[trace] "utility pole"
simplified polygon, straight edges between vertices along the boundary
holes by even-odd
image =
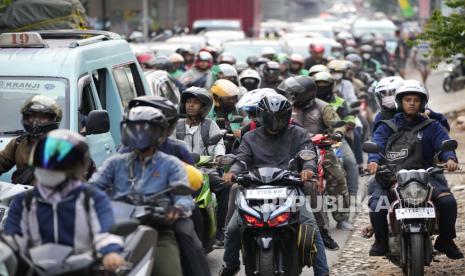
[[[142,24],[144,40],[147,41],[148,41],[149,35],[149,26],[148,7],[148,0],[142,0]]]

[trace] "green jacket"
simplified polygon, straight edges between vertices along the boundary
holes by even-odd
[[[347,114],[351,111],[345,100],[341,97],[335,96],[334,101],[330,102],[329,103],[332,108],[337,112],[340,117],[341,118],[347,123],[355,124],[355,120],[356,120],[355,116]]]

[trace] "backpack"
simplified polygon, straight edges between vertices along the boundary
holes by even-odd
[[[208,152],[208,145],[209,135],[211,123],[211,119],[206,118],[202,120],[200,127],[200,131],[203,144],[205,148]],[[179,121],[176,127],[176,139],[184,141],[184,139],[186,135],[186,126],[185,124],[186,120],[184,119]]]
[[[393,130],[394,133],[387,140],[385,157],[388,164],[395,164],[397,171],[401,169],[419,169],[423,168],[423,160],[421,138],[419,134],[420,131],[435,121],[431,119],[427,119],[412,128],[404,128],[398,129],[394,122],[387,120],[380,121]]]

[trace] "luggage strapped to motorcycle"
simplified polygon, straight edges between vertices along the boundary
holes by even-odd
[[[203,118],[200,127],[200,131],[202,139],[203,144],[205,148],[208,152],[208,145],[209,135],[211,123],[211,119],[205,118]],[[186,135],[186,126],[185,124],[186,120],[184,119],[179,121],[176,127],[176,139],[181,140],[183,141]]]
[[[316,254],[317,250],[315,242],[316,232],[314,226],[307,224],[301,224],[299,228],[298,237],[298,248],[299,264],[302,266],[306,266],[311,267],[313,264],[313,260]]]

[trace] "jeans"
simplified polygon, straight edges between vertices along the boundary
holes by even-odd
[[[238,224],[238,212],[235,211],[227,227],[225,235],[225,242],[223,259],[227,267],[231,267],[231,268],[240,266],[240,255],[241,243],[240,232]],[[313,267],[314,275],[329,275],[329,270],[326,257],[324,244],[317,226],[315,219],[308,203],[300,208],[300,222],[302,223],[311,225],[315,227],[316,235],[315,244],[316,242],[317,252],[314,260]]]
[[[155,259],[153,269],[154,267],[153,275],[162,276],[183,276],[180,256],[180,252],[174,231],[170,230],[164,230],[162,231],[158,231],[158,240],[156,248]]]

